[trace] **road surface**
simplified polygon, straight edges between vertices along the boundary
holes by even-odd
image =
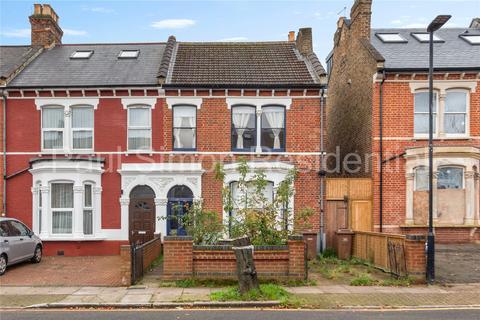
[[[24,310],[12,311],[0,310],[0,320],[82,320],[86,319],[99,320],[212,320],[255,320],[259,319],[264,320],[335,320],[339,319],[346,320],[368,320],[372,319],[391,320],[403,320],[407,319],[416,320],[449,320],[454,319],[471,320],[480,320],[480,309],[418,310],[363,311],[314,311],[316,310],[294,311],[286,310],[282,311],[270,310],[266,311],[256,310],[147,310],[128,310],[122,311],[118,310],[110,311],[72,311],[58,310],[36,311]]]

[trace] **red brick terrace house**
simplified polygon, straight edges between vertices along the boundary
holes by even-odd
[[[6,215],[18,218],[28,224],[45,241],[45,254],[84,255],[119,254],[119,245],[131,242],[143,242],[152,238],[155,233],[170,234],[178,227],[162,218],[171,213],[172,203],[202,200],[205,207],[227,217],[222,204],[222,187],[231,185],[237,178],[235,160],[241,155],[247,157],[251,167],[264,169],[269,182],[268,189],[271,196],[290,168],[297,167],[300,172],[296,185],[296,193],[291,202],[292,209],[307,207],[315,209],[311,232],[319,232],[319,177],[321,96],[324,86],[325,73],[312,49],[312,34],[309,28],[300,29],[297,36],[291,33],[288,41],[239,43],[194,43],[178,42],[171,36],[166,43],[78,44],[62,44],[58,17],[49,6],[35,5],[35,12],[30,18],[32,26],[32,45],[42,45],[45,49],[6,86],[7,150]],[[213,167],[217,161],[225,163],[225,181],[215,181]]]
[[[329,69],[329,92],[327,104],[328,142],[330,152],[339,146],[342,154],[359,153],[361,157],[373,153],[373,161],[363,161],[364,167],[352,176],[372,177],[374,188],[373,211],[373,230],[407,234],[426,233],[428,210],[428,154],[427,150],[428,126],[428,37],[425,29],[370,29],[371,0],[356,0],[352,8],[350,18],[340,18],[334,40],[334,48],[327,62]],[[434,206],[433,210],[436,238],[438,242],[464,242],[480,240],[479,200],[480,136],[480,32],[478,20],[474,20],[469,28],[443,28],[435,33],[434,80],[435,97],[434,170]],[[380,158],[384,173],[380,172]],[[345,170],[342,175],[349,176]]]

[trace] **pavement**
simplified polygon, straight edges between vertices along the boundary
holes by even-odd
[[[95,319],[110,320],[128,320],[132,319],[141,320],[169,320],[173,319],[180,320],[221,320],[225,319],[234,320],[255,320],[259,319],[266,320],[316,320],[320,319],[325,320],[368,320],[372,319],[395,320],[447,320],[456,319],[475,320],[479,319],[480,310],[476,309],[447,309],[443,310],[403,310],[399,311],[393,310],[357,310],[353,311],[345,310],[313,310],[309,311],[301,310],[143,310],[140,312],[137,310],[98,310],[94,311],[90,310],[60,311],[40,311],[36,310],[32,311],[6,311],[2,312],[2,320],[62,320],[66,319],[73,320]]]
[[[234,306],[253,307],[249,304],[212,304],[208,296],[219,288],[187,288],[167,287],[153,288],[145,286],[123,287],[15,287],[1,286],[0,291],[0,304],[3,308],[24,307],[41,304],[45,307],[59,308],[74,307],[141,307],[148,308],[157,307]],[[314,308],[403,307],[436,306],[480,306],[480,284],[466,284],[464,285],[439,286],[389,287],[356,287],[343,285],[300,287],[290,287],[286,289],[299,298],[304,306]]]

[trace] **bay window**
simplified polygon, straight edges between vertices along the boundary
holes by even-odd
[[[51,200],[52,222],[52,234],[72,234],[72,224],[74,203],[73,198],[73,183],[51,183]]]
[[[467,107],[467,95],[466,91],[448,90],[446,94],[445,103],[444,128],[446,134],[466,134]]]
[[[135,106],[128,108],[128,150],[134,151],[147,150],[151,150],[151,108],[149,107],[140,106],[140,107]]]
[[[280,106],[266,106],[262,108],[262,117],[261,124],[262,128],[261,133],[262,134],[261,141],[262,149],[265,149],[275,151],[283,151],[285,142],[285,108]]]
[[[176,105],[178,106],[173,106],[173,150],[196,150],[196,106]]]
[[[64,107],[45,107],[42,111],[42,146],[44,150],[56,150],[64,148],[64,136],[65,122],[64,120],[65,116]]]
[[[232,109],[232,150],[236,150],[240,151],[242,150],[249,151],[253,150],[256,146],[256,108],[253,106],[233,106]]]
[[[73,149],[93,149],[93,125],[94,127],[93,114],[94,112],[93,107],[72,107],[72,143]]]

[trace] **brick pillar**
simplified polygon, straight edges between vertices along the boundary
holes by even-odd
[[[302,279],[302,280],[307,278],[306,257],[306,246],[302,235],[296,235],[294,236],[290,236],[288,240],[289,257],[288,270],[288,277],[291,279]]]
[[[122,264],[120,267],[122,275],[122,285],[129,286],[131,285],[131,249],[130,245],[121,245],[120,248],[120,256],[122,260]]]
[[[405,242],[405,256],[408,274],[412,277],[417,279],[418,281],[423,282],[425,281],[426,271],[426,258],[425,247],[426,237],[422,235],[407,235]]]
[[[186,236],[165,236],[163,244],[164,257],[163,268],[163,277],[166,279],[184,279],[193,277],[193,238]]]

